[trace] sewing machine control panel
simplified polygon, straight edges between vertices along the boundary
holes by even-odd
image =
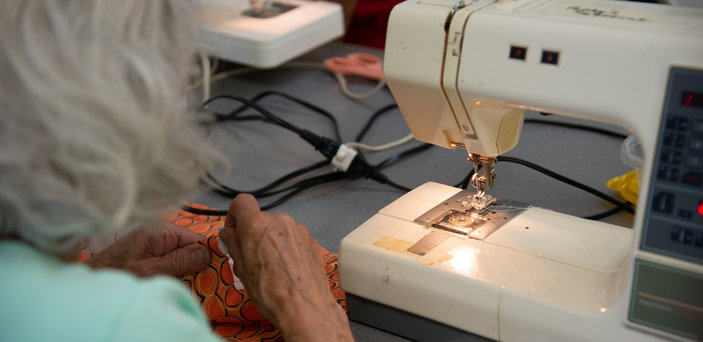
[[[650,190],[650,204],[646,209],[640,248],[647,251],[703,265],[703,71],[672,68],[670,75],[657,144]],[[703,297],[699,294],[703,285],[703,275],[641,259],[636,259],[628,319],[633,323],[695,340],[703,339],[703,315]]]
[[[651,200],[646,214],[641,249],[697,263],[703,264],[703,71],[674,68],[671,70],[667,97],[664,106],[653,170],[650,192]]]

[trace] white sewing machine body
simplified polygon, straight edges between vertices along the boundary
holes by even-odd
[[[253,16],[250,0],[201,0],[201,20],[203,24],[200,36],[201,42],[207,46],[212,54],[222,59],[260,68],[274,68],[306,52],[343,35],[344,27],[342,8],[339,4],[323,1],[297,0],[288,0],[272,1],[271,8],[281,14],[269,17],[259,17]]]
[[[564,0],[472,1],[450,14],[455,1],[424,0],[404,2],[396,7],[390,17],[384,68],[387,82],[415,138],[447,148],[462,146],[472,153],[495,157],[513,148],[518,142],[525,108],[621,125],[639,137],[645,157],[634,229],[585,220],[539,208],[522,206],[523,212],[480,239],[443,232],[424,240],[433,231],[417,219],[461,190],[433,183],[425,184],[393,202],[346,237],[340,245],[340,276],[342,287],[355,300],[381,304],[449,326],[449,330],[413,331],[414,327],[390,323],[387,327],[370,311],[350,309],[350,317],[402,334],[415,339],[448,339],[460,336],[451,330],[466,331],[496,340],[558,341],[609,340],[703,339],[703,173],[703,10],[625,2]],[[410,252],[439,234],[446,235],[420,253]],[[393,309],[376,313],[392,315]]]

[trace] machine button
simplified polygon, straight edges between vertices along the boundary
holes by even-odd
[[[703,174],[702,174],[698,172],[688,172],[683,175],[681,179],[681,183],[687,185],[700,186],[703,182]]]
[[[653,210],[664,213],[671,213],[673,208],[674,197],[674,193],[665,192],[661,192],[654,197],[653,206]]]
[[[668,129],[677,129],[679,125],[679,117],[677,116],[671,115],[667,117],[665,127]]]
[[[672,132],[668,131],[666,133],[665,131],[663,138],[663,142],[662,142],[664,146],[668,146],[670,147],[674,146],[675,138],[676,134]]]
[[[663,151],[660,158],[661,162],[670,164],[679,165],[681,164],[683,155],[681,152],[673,150],[668,149]]]
[[[685,145],[685,135],[680,134],[673,132],[668,131],[664,134],[663,145],[666,146],[679,148],[683,148]]]
[[[694,237],[694,231],[687,229],[679,227],[673,227],[670,234],[670,239],[675,242],[691,245],[691,244],[695,244]]]
[[[694,240],[694,246],[699,247],[703,247],[703,232],[702,232],[699,231],[695,233]]]
[[[692,132],[697,133],[703,133],[703,120],[694,120],[691,126],[691,128]]]
[[[693,212],[689,210],[688,210],[683,209],[679,210],[679,217],[686,219],[691,219],[693,216]]]
[[[676,135],[676,139],[674,143],[674,147],[678,148],[682,148],[685,147],[686,136],[678,134]]]
[[[689,119],[685,117],[681,117],[678,121],[678,125],[677,129],[681,131],[685,131],[688,129],[689,125]]]
[[[699,168],[703,169],[703,155],[699,155],[691,154],[693,155],[688,155],[686,159],[686,166],[693,168]]]
[[[701,151],[703,151],[703,138],[697,137],[692,137],[689,142],[689,147],[694,150]]]
[[[661,180],[668,181],[677,182],[679,178],[679,170],[675,168],[663,166],[658,169],[657,177]]]
[[[681,242],[685,244],[692,244],[693,242],[693,231],[686,229],[685,228],[682,232],[681,237],[682,238]]]
[[[665,126],[668,129],[683,131],[687,131],[690,125],[690,121],[687,117],[683,117],[672,115],[671,115],[667,118]]]

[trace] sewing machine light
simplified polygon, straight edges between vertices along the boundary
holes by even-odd
[[[477,261],[477,256],[480,252],[480,250],[464,246],[459,246],[453,250],[448,253],[452,255],[452,259],[448,262],[454,270],[459,272],[463,274],[474,276],[479,269]]]
[[[685,92],[684,91],[682,98],[682,105],[692,107],[696,107],[703,108],[703,93]]]
[[[516,46],[511,46],[509,56],[509,58],[513,59],[524,60],[526,59],[527,49],[526,47]]]
[[[558,65],[559,57],[559,52],[553,51],[544,50],[542,53],[541,63],[543,64],[547,64]]]

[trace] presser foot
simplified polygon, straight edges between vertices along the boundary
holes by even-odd
[[[252,7],[242,12],[242,15],[249,17],[256,18],[264,19],[268,18],[272,18],[287,12],[297,7],[298,6],[279,3],[278,2],[268,3],[270,1],[258,0],[256,1],[251,1]]]
[[[468,190],[463,190],[455,195],[439,204],[414,220],[414,222],[422,225],[431,230],[437,231],[463,238],[482,240],[530,207],[530,205],[516,201],[497,198],[487,194],[474,193]]]

